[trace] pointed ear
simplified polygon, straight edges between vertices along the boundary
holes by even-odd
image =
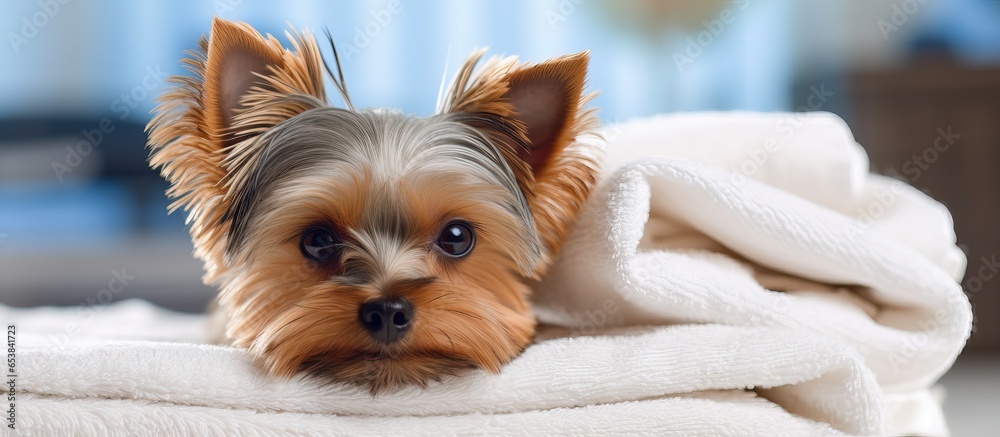
[[[304,75],[307,81],[294,89],[279,90],[285,93],[309,94],[320,99],[325,99],[322,90],[322,74],[318,71],[309,71],[307,63],[302,63],[303,57],[292,56],[271,36],[264,37],[246,23],[233,22],[215,18],[207,45],[204,84],[204,102],[205,116],[210,133],[225,147],[245,139],[245,135],[238,135],[233,129],[237,122],[236,116],[247,109],[245,99],[253,88],[275,92],[279,88],[295,85],[274,80],[267,80],[268,76],[288,76],[292,74]],[[290,38],[296,46],[297,51],[301,50],[295,38]]]
[[[594,111],[583,107],[593,94],[583,94],[589,54],[585,52],[556,58],[534,65],[519,64],[515,58],[493,59],[473,74],[473,69],[484,52],[480,51],[473,54],[460,69],[445,101],[443,111],[460,115],[458,119],[484,131],[493,138],[512,169],[529,204],[538,234],[546,249],[536,273],[543,273],[559,248],[568,228],[596,183],[601,151],[588,143],[577,140],[580,135],[590,132],[598,124]]]
[[[200,50],[190,52],[190,57],[182,61],[193,75],[168,78],[174,86],[161,96],[154,117],[147,127],[149,134],[150,166],[159,169],[161,174],[171,185],[167,193],[173,200],[171,211],[182,208],[187,212],[196,254],[206,262],[206,280],[210,281],[224,270],[223,253],[227,224],[224,218],[229,205],[229,178],[247,165],[257,153],[256,143],[249,140],[285,120],[312,108],[326,106],[320,52],[313,37],[293,32],[287,34],[292,46],[291,50],[285,50],[276,38],[262,35],[245,23],[227,21],[215,18],[209,38],[200,40]]]
[[[550,60],[536,65],[515,70],[506,77],[509,89],[502,95],[512,108],[512,117],[523,124],[530,149],[518,148],[518,156],[531,167],[533,173],[537,176],[551,164],[554,157],[566,146],[573,141],[576,132],[572,129],[576,121],[581,101],[589,58],[587,51]]]
[[[209,131],[217,135],[226,147],[237,140],[231,136],[226,136],[232,128],[237,111],[242,109],[241,100],[254,84],[261,84],[261,75],[267,74],[269,65],[279,69],[284,67],[280,49],[269,45],[256,31],[246,25],[214,18],[206,55],[207,60],[205,75],[205,108]]]
[[[451,87],[443,111],[452,113],[475,114],[468,123],[491,132],[496,140],[505,146],[503,151],[508,157],[524,189],[530,190],[541,174],[551,167],[564,148],[573,142],[575,136],[592,125],[592,114],[580,108],[590,97],[583,94],[590,53],[584,52],[551,59],[535,65],[520,64],[514,56],[504,59],[494,58],[473,72],[485,50],[474,52],[460,69]]]

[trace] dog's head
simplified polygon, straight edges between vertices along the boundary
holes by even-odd
[[[435,116],[420,118],[386,110],[354,110],[338,66],[327,69],[347,108],[331,107],[324,92],[324,62],[312,36],[291,34],[291,51],[245,24],[216,20],[200,51],[185,61],[195,76],[172,78],[179,85],[165,95],[150,128],[151,162],[172,185],[168,193],[187,213],[197,256],[206,261],[206,281],[220,286],[219,304],[228,312],[227,336],[234,344],[246,347],[269,373],[285,377],[302,369],[378,391],[406,384],[421,384],[472,366],[496,372],[530,343],[534,329],[526,282],[544,272],[596,178],[595,151],[574,139],[594,124],[591,111],[581,109],[588,54],[582,53],[527,66],[513,58],[494,59],[475,71],[481,52],[473,55],[461,68]]]

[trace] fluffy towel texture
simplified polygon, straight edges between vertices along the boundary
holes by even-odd
[[[609,158],[603,183],[589,202],[549,277],[538,287],[538,314],[551,327],[499,376],[479,372],[375,398],[354,388],[320,385],[301,375],[287,382],[271,381],[251,366],[242,350],[201,344],[205,318],[171,313],[134,300],[101,308],[97,315],[72,309],[0,309],[0,323],[19,322],[18,426],[25,434],[80,435],[110,434],[126,428],[131,434],[268,435],[276,433],[320,435],[374,432],[403,435],[515,434],[790,435],[946,434],[940,411],[926,390],[951,363],[970,331],[970,306],[956,283],[965,261],[955,247],[948,212],[916,191],[866,174],[867,161],[839,120],[830,116],[710,114],[653,119],[619,126],[609,132]],[[873,200],[883,206],[868,213]]]
[[[789,330],[700,325],[621,330],[599,336],[561,337],[534,344],[499,376],[476,373],[421,390],[415,388],[373,399],[366,392],[338,386],[322,386],[303,376],[287,382],[273,381],[250,365],[244,350],[199,344],[133,341],[144,335],[167,341],[173,331],[179,341],[199,340],[194,334],[204,327],[204,318],[170,313],[135,299],[106,307],[95,318],[72,309],[0,310],[0,319],[20,322],[18,426],[25,435],[103,435],[122,431],[142,435],[272,435],[277,432],[304,435],[353,435],[372,433],[399,435],[537,434],[541,432],[574,434],[741,435],[756,433],[781,436],[867,434],[878,427],[879,398],[874,380],[850,348]],[[796,403],[806,409],[818,404],[844,411],[869,411],[868,416],[843,422],[836,412],[826,416],[840,429],[795,415],[753,392],[742,390],[748,387],[773,387],[763,395]],[[69,342],[62,335],[70,322],[78,332]],[[765,356],[754,351],[781,349],[780,353]],[[128,330],[121,330],[121,320],[133,320]]]
[[[887,396],[887,411],[912,413],[884,415],[888,433],[946,434],[940,408],[927,389],[950,367],[971,331],[971,307],[959,284],[966,260],[956,245],[950,215],[944,207],[903,183],[867,173],[867,158],[840,119],[830,114],[703,114],[654,118],[610,128],[609,159],[605,180],[591,199],[537,295],[542,321],[585,329],[604,305],[618,308],[601,326],[691,323],[781,327],[846,344],[858,353]]]

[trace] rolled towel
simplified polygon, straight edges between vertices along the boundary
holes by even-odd
[[[772,150],[753,173],[739,173],[742,163],[787,115],[706,115],[660,117],[609,128],[604,180],[588,202],[557,259],[534,296],[541,321],[583,329],[593,323],[587,316],[612,301],[620,310],[606,320],[605,326],[693,323],[783,327],[845,342],[859,353],[885,393],[906,394],[911,406],[937,419],[915,432],[908,423],[888,423],[888,431],[936,435],[945,432],[942,413],[926,390],[949,368],[965,343],[971,328],[971,308],[957,281],[964,267],[964,257],[956,246],[947,209],[910,187],[897,188],[884,213],[866,220],[850,213],[872,199],[872,193],[898,182],[867,174],[867,160],[841,121],[829,115],[803,117],[795,138],[808,143],[790,142]],[[674,142],[696,139],[700,151]],[[798,136],[803,132],[825,132],[821,137]],[[916,218],[903,212],[924,213]]]

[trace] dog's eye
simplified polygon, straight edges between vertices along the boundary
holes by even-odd
[[[471,226],[464,222],[458,221],[454,221],[446,225],[437,239],[437,246],[446,254],[453,257],[462,257],[468,254],[473,248],[475,237]]]
[[[300,241],[300,249],[305,256],[316,261],[326,261],[335,255],[339,248],[339,243],[333,233],[328,229],[321,227],[313,227],[306,231],[303,235]]]

